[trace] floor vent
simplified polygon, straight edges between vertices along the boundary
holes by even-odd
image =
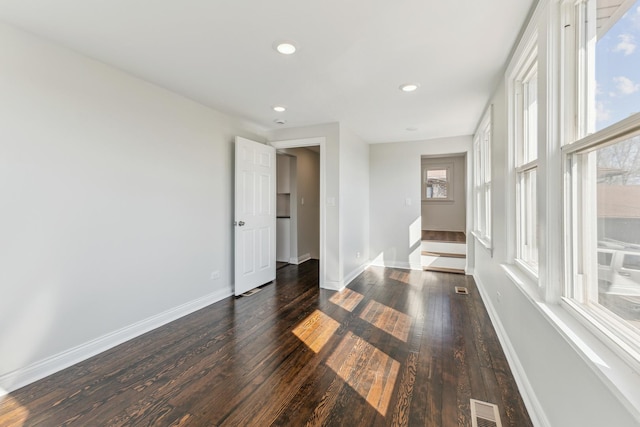
[[[466,287],[462,287],[456,286],[455,289],[455,291],[457,294],[468,295],[469,293],[468,289]]]
[[[497,405],[473,399],[470,400],[472,423],[472,427],[502,427],[502,426]]]
[[[259,288],[255,288],[253,289],[241,294],[243,296],[251,296],[261,291],[261,289]]]

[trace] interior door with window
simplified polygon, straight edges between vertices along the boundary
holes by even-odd
[[[234,224],[235,255],[234,259],[235,279],[234,292],[236,296],[275,279],[275,248],[276,212],[275,208],[276,196],[275,182],[276,162],[276,148],[236,136],[235,145],[235,201]]]

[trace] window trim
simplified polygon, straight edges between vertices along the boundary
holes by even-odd
[[[427,203],[455,202],[455,198],[453,193],[454,187],[454,162],[432,163],[428,163],[422,162],[422,202]],[[443,170],[444,168],[447,172],[447,198],[426,198],[427,178],[427,172],[430,170]]]
[[[509,201],[512,210],[508,212],[513,225],[511,243],[510,259],[517,266],[531,279],[539,284],[540,256],[538,229],[533,230],[536,240],[537,264],[531,263],[529,259],[523,257],[522,232],[522,222],[523,214],[530,216],[535,215],[538,221],[538,196],[537,192],[531,195],[533,201],[527,212],[523,212],[522,205],[522,191],[520,180],[523,175],[535,170],[537,179],[539,159],[539,141],[542,136],[539,131],[539,123],[541,115],[540,101],[544,99],[540,95],[541,91],[540,82],[537,81],[540,74],[541,60],[538,47],[537,25],[532,25],[533,29],[518,59],[510,69],[509,80],[509,122],[510,134],[509,147],[510,177],[512,181],[513,200]],[[531,142],[527,141],[526,128],[528,116],[524,103],[525,99],[524,88],[534,75],[536,79],[536,90],[537,94],[536,109],[536,125],[535,158],[531,159],[525,151],[529,151]],[[536,181],[536,190],[539,185]]]

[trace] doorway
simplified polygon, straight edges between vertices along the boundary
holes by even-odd
[[[421,156],[421,225],[422,235],[421,262],[424,270],[464,274],[466,266],[466,207],[467,203],[466,192],[466,153],[435,156]]]
[[[319,286],[323,287],[325,280],[325,213],[324,194],[325,184],[324,137],[271,142],[272,146],[276,148],[278,154],[277,173],[278,181],[277,185],[276,206],[277,217],[276,259],[277,265],[285,265],[280,263],[300,264],[310,259],[319,259]]]

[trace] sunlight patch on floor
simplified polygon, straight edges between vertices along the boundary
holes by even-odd
[[[384,417],[386,415],[400,367],[400,363],[359,337],[349,332],[344,338],[328,360],[327,364],[340,378],[363,398]]]
[[[412,322],[411,317],[392,308],[372,300],[367,303],[367,305],[360,315],[361,319],[366,321],[402,341],[407,342]]]
[[[329,300],[331,302],[337,305],[350,312],[352,312],[362,300],[365,297],[359,293],[346,288],[343,290],[333,295]]]
[[[3,425],[20,427],[24,426],[28,419],[29,413],[28,409],[22,405],[14,398],[0,387],[0,415]]]
[[[315,310],[293,330],[294,335],[306,344],[310,349],[316,353],[320,351],[333,335],[340,325],[339,323],[330,317],[318,310]]]
[[[391,270],[390,275],[389,273],[389,278],[393,280],[408,284],[410,283],[409,280],[410,277],[408,272],[404,271],[395,270]]]

